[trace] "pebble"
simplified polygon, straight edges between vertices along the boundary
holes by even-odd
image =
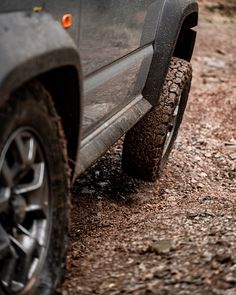
[[[209,262],[212,260],[213,256],[211,252],[207,251],[205,251],[202,256],[203,256],[204,261]]]
[[[231,154],[229,155],[230,159],[235,160],[236,160],[236,153]]]
[[[187,218],[192,219],[198,216],[198,213],[194,212],[187,212]]]
[[[102,188],[104,188],[108,186],[110,184],[107,182],[99,182],[97,183],[99,187],[100,186]]]
[[[204,188],[206,186],[204,184],[200,183],[198,183],[197,186],[197,188]]]
[[[231,252],[225,249],[220,249],[215,256],[215,259],[220,263],[226,263],[231,261],[232,260],[232,256]]]
[[[87,188],[88,187],[85,187],[81,189],[80,193],[83,194],[94,194],[95,192],[95,190]]]
[[[206,57],[203,58],[205,63],[207,66],[219,69],[222,69],[226,67],[226,66],[225,62],[217,59],[211,58],[206,56]]]
[[[170,252],[170,251],[175,249],[175,242],[173,240],[169,239],[164,239],[166,240],[160,240],[150,244],[147,249],[147,252],[151,253],[160,254],[166,254]]]
[[[231,284],[236,284],[236,279],[235,275],[234,275],[230,273],[228,274],[224,277],[224,281],[225,281]]]
[[[205,172],[202,172],[198,175],[203,178],[204,178],[208,176]]]

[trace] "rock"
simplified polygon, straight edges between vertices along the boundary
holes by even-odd
[[[211,268],[212,270],[216,270],[219,269],[219,265],[217,261],[213,260],[211,263]]]
[[[153,272],[153,277],[159,278],[163,278],[166,274],[166,265],[162,264],[161,263],[158,267],[157,266]]]
[[[199,217],[204,218],[215,217],[215,214],[211,212],[202,212],[198,214]]]
[[[99,187],[104,188],[105,188],[110,184],[107,182],[99,182],[97,183]]]
[[[220,263],[227,263],[232,261],[232,253],[228,250],[224,249],[220,249],[215,256],[216,261],[218,261]]]
[[[226,65],[224,61],[218,60],[213,58],[205,57],[204,58],[204,63],[210,67],[216,68],[218,69],[222,69],[226,67]]]
[[[159,280],[155,280],[151,282],[150,282],[147,287],[147,291],[151,292],[151,294],[158,294],[160,289],[161,283]],[[148,294],[150,293],[145,293]]]
[[[202,183],[198,183],[197,186],[197,188],[204,188],[206,186]]]
[[[232,179],[236,179],[236,171],[233,171],[229,173],[229,175]]]
[[[222,154],[218,152],[219,153],[217,153],[213,156],[217,159],[223,156],[222,155]]]
[[[202,172],[198,175],[202,178],[204,178],[208,176],[205,172]]]
[[[224,142],[224,145],[227,146],[236,146],[236,141],[230,141],[228,142]]]
[[[212,260],[213,256],[211,252],[207,251],[205,251],[202,256],[203,256],[204,261],[209,262]]]
[[[230,154],[229,156],[231,160],[236,160],[236,153],[232,153],[234,154]]]
[[[166,254],[170,252],[170,251],[175,249],[175,242],[173,240],[169,239],[164,239],[166,240],[160,240],[156,242],[152,243],[148,246],[147,251],[149,253],[154,253],[158,255],[159,254]]]
[[[187,218],[192,219],[196,218],[198,215],[198,213],[196,212],[187,212]]]
[[[228,274],[222,279],[226,282],[232,284],[236,284],[236,279],[235,275],[234,275],[230,273]]]
[[[87,188],[89,187],[85,187],[81,189],[80,193],[83,194],[94,194],[95,192],[95,190],[91,189]]]

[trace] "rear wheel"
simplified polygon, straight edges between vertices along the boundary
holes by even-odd
[[[0,288],[7,294],[50,294],[54,289],[60,277],[63,266],[67,240],[69,202],[68,169],[64,137],[60,122],[49,95],[39,83],[35,82],[20,89],[13,94],[6,104],[0,107],[0,118],[1,122],[0,129]]]
[[[192,74],[191,65],[186,61],[176,58],[172,58],[169,68],[162,90],[158,106],[154,107],[150,112],[145,115],[143,119],[136,124],[130,131],[128,131],[125,137],[123,149],[122,162],[123,170],[129,174],[140,179],[148,181],[155,181],[164,167],[174,143],[182,120],[187,101],[191,83]]]

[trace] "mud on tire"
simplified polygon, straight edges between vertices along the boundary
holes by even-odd
[[[181,123],[187,101],[191,83],[192,73],[192,69],[190,63],[178,58],[172,58],[166,78],[163,86],[158,105],[145,115],[143,119],[136,124],[125,136],[123,147],[122,162],[122,167],[125,172],[134,177],[148,181],[155,181],[159,176],[167,160],[178,132],[179,127]]]
[[[4,105],[0,106],[0,117],[1,121],[0,132],[0,185],[2,190],[11,191],[8,203],[0,212],[0,219],[1,239],[6,241],[5,254],[0,255],[0,294],[34,294],[41,295],[52,294],[60,280],[64,264],[67,245],[67,240],[70,204],[69,199],[70,186],[69,181],[69,172],[66,149],[66,144],[60,120],[54,107],[51,97],[39,82],[33,81],[14,92]],[[43,181],[34,186],[34,177],[36,180],[38,175],[34,176],[34,168],[44,164]],[[4,166],[9,165],[9,172],[15,175],[10,185],[4,176]],[[36,155],[32,161],[29,156],[29,145],[37,145]],[[35,272],[31,271],[32,275],[28,277],[36,259],[39,259]],[[14,269],[9,263],[14,260]],[[37,236],[38,231],[43,236]],[[33,228],[38,229],[34,234]],[[44,231],[42,224],[46,224]],[[5,277],[8,270],[9,276]],[[28,239],[29,243],[23,242]],[[26,187],[25,192],[22,188]]]

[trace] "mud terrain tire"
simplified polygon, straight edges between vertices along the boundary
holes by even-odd
[[[172,58],[169,68],[162,90],[160,97],[159,104],[146,114],[143,119],[136,124],[126,135],[124,141],[122,159],[122,166],[124,171],[135,178],[153,182],[160,176],[160,173],[165,165],[177,135],[183,116],[187,101],[191,83],[192,73],[192,69],[190,63],[178,58]]]
[[[67,242],[70,201],[69,195],[70,189],[68,160],[67,162],[66,144],[61,123],[49,94],[38,81],[33,81],[14,92],[4,105],[0,106],[0,184],[12,190],[11,195],[5,212],[0,211],[0,225],[6,241],[10,244],[6,249],[6,255],[0,257],[0,294],[31,294],[44,295],[53,293],[61,277],[64,265],[67,246]],[[29,140],[34,141],[33,145],[38,149],[34,153],[32,166],[43,165],[42,180],[37,188],[32,184],[31,175],[27,176],[31,168],[29,162]],[[22,234],[33,243],[37,243],[36,250],[29,251],[22,249],[23,254],[18,253],[19,250],[13,242],[9,243],[17,230],[20,230],[14,241]],[[4,166],[9,165],[12,172],[16,168],[21,172],[16,172],[18,179],[17,184],[4,180]],[[12,215],[8,210],[14,210],[14,199],[21,203],[18,207],[23,213],[24,218],[14,213],[20,221],[10,220]],[[12,285],[16,285],[16,279],[10,279],[6,284],[5,275],[9,267],[10,278],[22,278],[21,289],[13,289]],[[22,178],[24,186],[28,185],[28,193],[22,190],[17,196],[17,188]],[[37,255],[39,263],[30,277],[30,271],[33,264],[33,255]],[[32,234],[31,225],[37,224],[39,218],[40,223],[37,229],[43,235]],[[16,165],[9,164],[8,156],[11,151],[12,155],[11,163],[15,161]],[[16,267],[10,269],[10,259],[14,259]],[[42,229],[45,221],[45,230],[41,231],[40,225]],[[17,140],[21,142],[17,150]],[[29,258],[24,263],[24,255]],[[26,214],[31,210],[30,217]],[[24,240],[18,240],[18,245]],[[36,198],[38,203],[34,204]],[[23,275],[25,270],[27,276]],[[22,173],[20,169],[25,169]],[[25,243],[26,248],[29,243]]]

